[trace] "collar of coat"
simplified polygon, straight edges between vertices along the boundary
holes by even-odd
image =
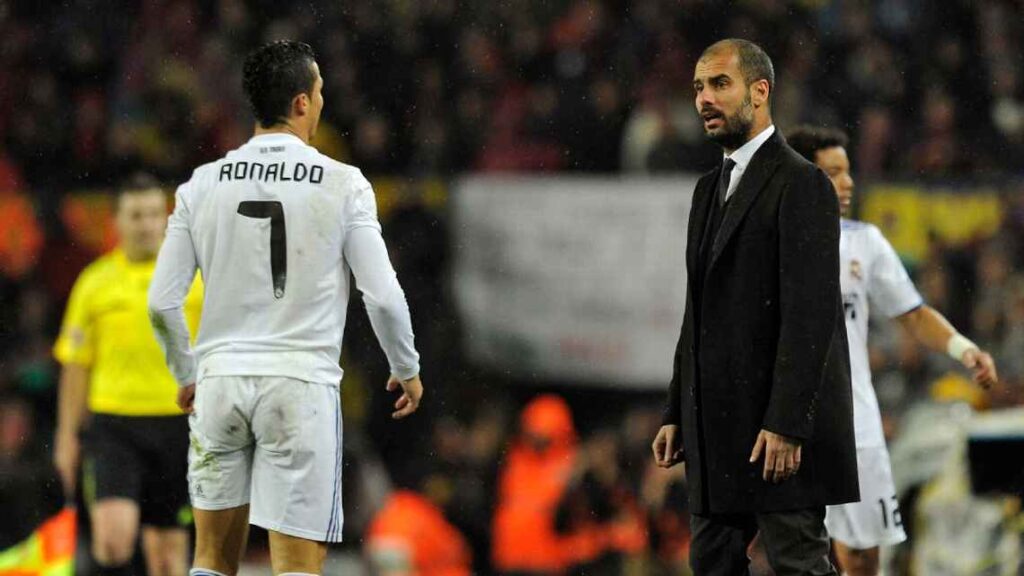
[[[728,200],[720,227],[716,236],[707,268],[711,269],[763,188],[778,167],[782,153],[786,145],[785,140],[777,129],[768,140],[758,149],[751,159],[737,187]],[[720,165],[700,179],[696,188],[691,209],[696,211],[688,237],[688,256],[689,272],[693,278],[695,256],[708,219],[710,203],[715,197],[715,190],[718,176],[722,169]]]

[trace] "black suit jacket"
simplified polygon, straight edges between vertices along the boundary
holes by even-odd
[[[686,260],[689,282],[684,320],[676,352],[664,422],[681,426],[691,509],[699,514],[778,511],[859,500],[848,349],[841,299],[839,267],[839,206],[832,184],[823,173],[792,150],[777,131],[754,155],[729,202],[701,274],[698,254],[720,170],[706,174],[696,185],[689,222]],[[802,440],[802,463],[798,474],[777,485],[762,480],[763,459],[752,465],[748,459],[761,428]],[[702,277],[702,287],[691,285]]]

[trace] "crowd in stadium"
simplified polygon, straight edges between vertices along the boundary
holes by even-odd
[[[862,181],[989,182],[999,190],[1003,218],[996,234],[952,247],[936,237],[912,271],[923,298],[995,356],[1003,382],[983,396],[966,383],[944,381],[951,362],[922,351],[893,325],[873,333],[872,360],[888,436],[899,436],[901,415],[922,401],[965,399],[980,409],[1024,404],[1024,44],[1024,6],[998,0],[973,2],[764,0],[729,3],[695,0],[489,2],[374,0],[297,4],[252,0],[116,1],[97,11],[95,3],[7,2],[0,10],[0,199],[14,192],[30,198],[44,238],[37,261],[0,277],[0,508],[25,522],[0,521],[0,551],[61,503],[55,475],[48,467],[58,370],[50,352],[71,284],[79,270],[97,254],[73,242],[59,213],[63,196],[81,190],[106,189],[136,169],[154,174],[170,187],[188,178],[194,166],[221,156],[248,138],[253,125],[239,82],[241,61],[249,48],[271,38],[299,38],[312,44],[323,64],[325,112],[315,144],[323,153],[360,167],[372,182],[378,176],[445,179],[473,171],[640,173],[695,172],[716,164],[721,152],[705,141],[692,101],[691,72],[700,49],[722,36],[746,37],[763,45],[780,72],[773,116],[782,131],[804,121],[849,130],[854,174]],[[570,484],[557,488],[559,538],[574,538],[585,554],[562,562],[593,574],[614,574],[631,562],[668,573],[686,564],[686,520],[681,475],[657,474],[650,459],[650,442],[660,423],[660,396],[581,391],[559,382],[513,382],[465,362],[447,280],[448,239],[444,212],[411,202],[389,213],[383,227],[411,309],[429,395],[422,414],[398,425],[387,420],[386,371],[364,314],[353,311],[346,341],[344,391],[347,455],[346,540],[357,542],[386,498],[375,479],[422,494],[462,533],[478,573],[489,573],[502,559],[499,523],[511,481],[505,477],[516,450],[530,450],[528,405],[539,390],[557,390],[569,404],[551,398],[536,422],[555,417],[563,448],[576,456]],[[633,403],[634,410],[612,412],[594,406],[606,401]]]
[[[251,130],[238,78],[242,54],[261,39],[284,37],[306,38],[325,62],[326,123],[318,145],[370,174],[447,174],[468,170],[577,170],[602,172],[689,169],[706,165],[709,156],[691,108],[690,68],[699,50],[718,37],[749,37],[773,53],[780,79],[774,118],[783,129],[802,121],[852,128],[854,164],[861,176],[965,177],[980,171],[1014,172],[1024,159],[1024,87],[1019,6],[1006,2],[816,1],[722,2],[690,1],[455,2],[358,1],[297,6],[242,0],[118,3],[120,18],[111,19],[88,3],[68,6],[12,1],[2,16],[4,81],[0,93],[6,154],[34,190],[100,184],[132,165],[144,166],[171,180],[184,179],[197,164],[217,157],[245,139]]]

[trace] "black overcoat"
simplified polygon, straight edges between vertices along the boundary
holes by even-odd
[[[699,251],[720,169],[703,176],[696,186],[689,222],[686,259],[688,274],[687,304],[666,405],[664,423],[681,425],[691,511],[701,514],[744,513],[787,510],[859,500],[848,349],[840,290],[839,253],[840,222],[838,201],[831,183],[822,171],[795,153],[777,132],[754,154],[728,204],[701,275]],[[748,460],[761,428],[802,440],[802,464],[798,473],[778,485],[762,480],[763,459],[752,465]],[[702,286],[693,286],[702,277]]]

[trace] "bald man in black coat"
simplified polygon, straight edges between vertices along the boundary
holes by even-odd
[[[849,363],[839,280],[839,203],[825,174],[794,152],[772,125],[769,104],[775,78],[770,59],[754,44],[740,40],[725,40],[709,47],[697,63],[694,81],[697,108],[708,136],[724,148],[723,164],[700,179],[695,190],[689,224],[686,260],[688,273],[687,303],[662,426],[653,447],[658,464],[667,467],[685,461],[692,518],[691,563],[697,575],[747,575],[747,547],[758,532],[777,575],[837,574],[828,559],[829,541],[824,525],[825,506],[859,500]]]

